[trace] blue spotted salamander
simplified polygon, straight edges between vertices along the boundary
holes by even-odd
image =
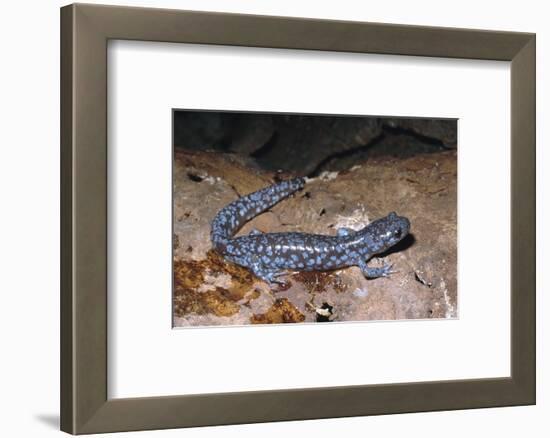
[[[304,187],[305,181],[302,177],[283,181],[240,198],[221,209],[212,221],[211,240],[214,248],[227,260],[252,270],[255,275],[266,282],[285,284],[277,278],[285,274],[285,270],[312,271],[330,270],[352,266],[358,266],[367,278],[385,277],[392,273],[390,264],[379,267],[368,267],[366,263],[373,255],[380,254],[400,241],[409,233],[410,223],[407,218],[398,216],[395,212],[373,222],[358,231],[346,228],[338,228],[336,236],[312,234],[296,232],[262,233],[254,229],[248,236],[232,237],[243,224]]]

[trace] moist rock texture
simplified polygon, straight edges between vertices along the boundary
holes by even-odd
[[[252,159],[245,159],[237,155],[196,151],[179,151],[175,153],[174,176],[174,267],[173,322],[176,327],[189,326],[416,319],[457,318],[457,225],[456,150],[404,158],[375,157],[341,172],[324,172],[315,178],[309,178],[304,189],[246,224],[236,235],[247,234],[253,227],[265,233],[295,231],[335,235],[337,227],[359,229],[392,211],[409,218],[411,225],[411,234],[388,252],[369,261],[370,267],[390,263],[396,272],[389,277],[366,280],[358,267],[322,272],[289,272],[284,286],[267,284],[254,276],[249,270],[226,261],[210,247],[210,223],[220,209],[240,196],[270,185],[276,180],[295,176],[261,170]]]

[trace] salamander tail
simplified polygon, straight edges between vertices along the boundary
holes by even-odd
[[[249,220],[265,211],[293,193],[303,188],[305,184],[305,179],[301,177],[283,181],[257,191],[242,197],[221,209],[212,221],[211,232],[211,240],[214,248],[223,253],[228,240]]]

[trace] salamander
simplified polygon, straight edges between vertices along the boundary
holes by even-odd
[[[214,249],[229,261],[249,269],[259,278],[269,283],[285,284],[279,277],[286,274],[287,270],[300,271],[321,271],[338,269],[357,265],[367,278],[387,277],[393,272],[391,263],[380,267],[369,267],[366,262],[372,257],[385,251],[400,241],[410,232],[410,221],[405,217],[399,216],[394,212],[374,221],[357,231],[347,228],[338,228],[336,236],[293,232],[263,233],[255,229],[245,236],[234,237],[235,233],[248,221],[304,187],[306,179],[300,177],[280,182],[242,197],[222,208],[213,219],[211,226],[211,241]]]

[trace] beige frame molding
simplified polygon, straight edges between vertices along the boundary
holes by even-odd
[[[217,13],[75,4],[61,8],[61,430],[75,434],[306,419],[533,404],[535,397],[535,34],[474,30]],[[511,61],[511,187],[502,190],[511,190],[511,371],[511,378],[483,379],[213,394],[113,399],[107,399],[107,45],[109,39],[156,41],[279,48]]]

